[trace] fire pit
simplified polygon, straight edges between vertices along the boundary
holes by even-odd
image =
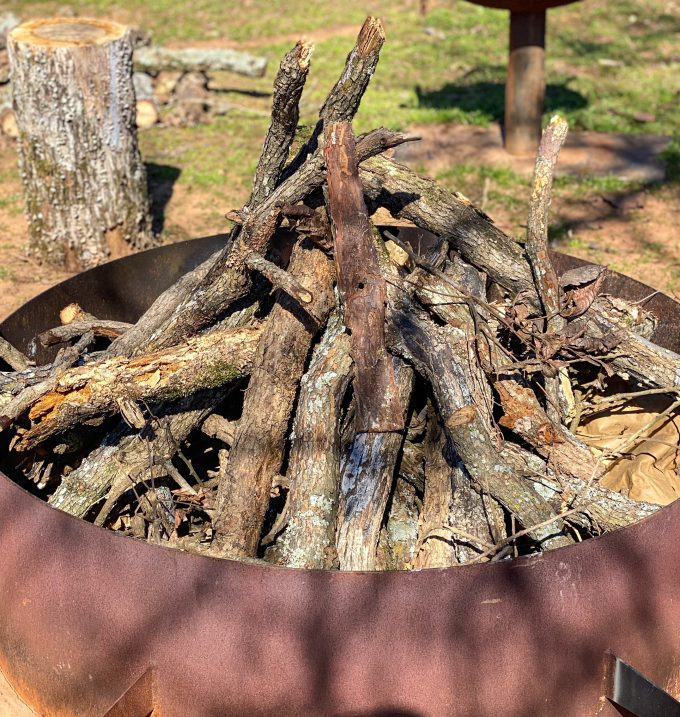
[[[672,566],[679,558],[680,504],[675,503],[635,526],[575,546],[513,561],[411,573],[342,573],[282,569],[195,556],[125,538],[55,510],[0,475],[0,543],[4,552],[0,577],[0,669],[22,699],[40,715],[97,717],[107,715],[183,717],[217,715],[394,715],[426,717],[438,715],[584,716],[620,714],[608,697],[627,705],[620,659],[672,694],[680,693],[680,611],[677,600],[680,578]],[[106,318],[134,320],[158,293],[220,246],[224,238],[211,237],[141,253],[90,271],[61,284],[24,306],[1,325],[3,335],[24,349],[34,334],[54,324],[58,309],[75,298],[87,297],[86,309]],[[677,302],[658,294],[647,303],[661,320],[654,339],[667,347],[680,347]],[[612,272],[605,290],[635,300],[649,296],[649,287]],[[562,272],[583,262],[557,254],[553,257]]]
[[[505,104],[505,147],[511,155],[532,155],[538,146],[541,135],[541,118],[545,93],[545,79],[544,75],[546,18],[548,8],[570,4],[579,0],[469,0],[474,3],[483,6],[510,10],[510,42]]]

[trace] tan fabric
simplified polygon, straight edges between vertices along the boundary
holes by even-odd
[[[664,418],[646,438],[628,450],[633,456],[608,461],[611,467],[601,481],[604,486],[638,500],[665,505],[680,497],[680,476],[677,471],[680,464],[680,415],[672,419]],[[589,445],[597,449],[617,450],[631,436],[652,420],[654,416],[663,411],[670,404],[667,397],[648,396],[610,412],[597,414],[580,426],[576,434]]]

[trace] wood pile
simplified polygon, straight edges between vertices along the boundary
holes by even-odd
[[[0,440],[4,441],[4,468],[60,509],[139,538],[199,553],[296,567],[353,570],[425,568],[482,562],[570,545],[648,517],[660,507],[605,487],[610,464],[629,458],[656,426],[676,413],[680,357],[648,341],[656,320],[643,306],[601,293],[606,268],[589,267],[557,276],[547,251],[548,212],[554,167],[568,127],[555,117],[545,131],[538,156],[525,245],[511,239],[465,198],[391,160],[385,151],[414,138],[381,127],[355,138],[350,125],[376,66],[385,37],[380,21],[368,17],[309,138],[289,160],[298,122],[298,103],[309,70],[311,47],[301,41],[284,57],[275,81],[271,120],[249,201],[235,216],[239,220],[225,247],[164,292],[134,326],[107,322],[69,306],[60,325],[37,340],[62,347],[52,365],[37,367],[7,344],[0,353],[14,370],[0,373]],[[615,449],[596,450],[575,434],[588,417],[652,394],[667,400],[667,408]],[[398,229],[378,231],[369,217],[380,207],[434,235],[434,241],[418,251],[400,239]],[[292,247],[280,240],[286,226]]]

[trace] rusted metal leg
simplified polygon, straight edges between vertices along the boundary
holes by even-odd
[[[517,155],[534,154],[539,144],[541,136],[541,121],[545,92],[545,74],[544,76],[546,10],[530,12],[510,12],[510,50],[505,99],[505,147],[510,154]]]

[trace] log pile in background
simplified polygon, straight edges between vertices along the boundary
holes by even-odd
[[[12,347],[0,343],[0,355],[14,370],[0,373],[0,440],[5,440],[5,466],[56,507],[134,536],[201,553],[298,567],[355,570],[422,568],[485,561],[560,547],[635,522],[660,508],[607,488],[602,478],[612,461],[626,460],[657,425],[677,411],[679,357],[647,340],[655,319],[643,307],[600,294],[606,269],[589,267],[557,278],[547,251],[547,220],[553,169],[567,127],[557,118],[549,124],[539,151],[525,248],[503,233],[469,201],[393,162],[382,152],[412,138],[380,128],[354,139],[351,124],[386,39],[379,20],[368,18],[324,107],[310,140],[289,160],[311,48],[301,42],[284,58],[275,81],[272,120],[249,199],[225,247],[162,294],[134,326],[104,322],[77,310],[64,313],[65,324],[41,336],[43,343],[63,342],[52,366],[34,367]],[[575,433],[583,418],[650,394],[668,398],[665,413],[608,452],[591,450]],[[399,230],[379,232],[369,218],[378,206],[432,233],[433,241],[418,253],[399,238]]]

